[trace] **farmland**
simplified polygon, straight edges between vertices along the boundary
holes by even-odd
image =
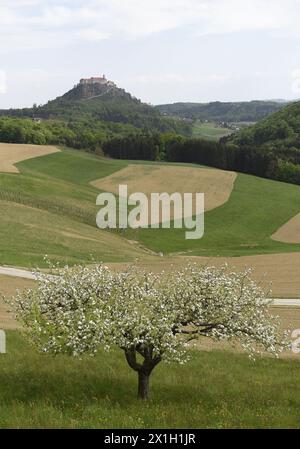
[[[18,266],[29,266],[43,265],[43,255],[47,253],[54,261],[74,263],[91,261],[91,254],[94,259],[109,262],[124,262],[137,259],[144,260],[161,260],[155,255],[159,252],[173,257],[179,253],[188,256],[215,257],[247,256],[265,254],[296,253],[300,251],[300,244],[286,243],[272,240],[271,236],[282,226],[299,213],[300,187],[292,185],[241,174],[236,176],[231,194],[227,197],[228,201],[205,214],[205,234],[203,239],[194,241],[184,240],[184,229],[152,229],[130,230],[123,233],[97,230],[95,223],[97,208],[95,204],[96,197],[100,190],[90,184],[95,181],[106,184],[113,178],[115,183],[124,181],[123,170],[133,167],[136,175],[134,188],[143,192],[145,188],[144,183],[145,163],[105,159],[86,153],[73,150],[64,150],[57,153],[20,162],[16,164],[19,173],[0,173],[0,191],[1,205],[7,213],[1,215],[0,226],[3,237],[3,243],[0,254],[0,263]],[[202,182],[201,174],[203,169],[196,165],[147,163],[148,169],[160,169],[168,170],[168,178],[173,190],[182,190],[182,180],[177,174],[183,170],[193,169],[194,190],[198,184],[194,174],[199,172],[199,190]],[[220,180],[231,173],[218,170],[212,170],[216,180],[215,196],[224,194]],[[151,190],[155,184],[152,178]]]
[[[15,164],[20,161],[41,156],[58,152],[60,150],[56,147],[51,146],[33,145],[24,145],[14,144],[0,143],[0,172],[18,173],[18,169],[16,168]]]
[[[118,194],[119,184],[126,184],[128,189],[128,194],[141,191],[147,196],[149,203],[148,218],[151,214],[150,197],[153,192],[167,193],[170,195],[176,192],[181,194],[188,193],[205,192],[205,211],[214,209],[227,202],[231,194],[236,176],[234,172],[225,171],[203,168],[161,165],[146,165],[138,164],[138,170],[136,165],[130,164],[125,168],[116,172],[109,176],[92,182],[92,185],[99,189]],[[172,207],[170,216],[173,220],[182,218],[183,210],[175,212]],[[189,203],[191,215],[195,215],[196,202],[191,199]],[[156,222],[162,223],[162,216],[157,215]],[[150,225],[150,221],[146,221],[146,225]],[[174,217],[174,212],[178,214]]]
[[[197,121],[196,121],[193,126],[193,137],[206,139],[209,140],[218,140],[222,137],[227,136],[232,132],[230,129],[218,126],[216,123],[204,123]]]
[[[228,202],[216,209],[210,211],[205,214],[205,233],[203,239],[194,241],[184,239],[184,230],[178,229],[161,229],[159,233],[152,229],[143,229],[128,233],[146,246],[154,251],[166,253],[187,252],[191,255],[202,256],[237,256],[300,251],[300,245],[284,243],[272,240],[271,236],[285,223],[295,216],[299,211],[300,190],[298,186],[273,181],[242,174],[238,174],[230,197]]]
[[[201,265],[219,265],[227,262],[238,270],[250,265],[254,267],[254,276],[258,281],[266,271],[265,285],[273,281],[273,294],[279,296],[298,296],[300,288],[300,245],[280,242],[270,239],[273,234],[299,212],[300,187],[240,174],[233,177],[230,173],[189,164],[166,164],[111,160],[72,150],[65,150],[16,163],[18,173],[0,173],[1,208],[0,231],[2,236],[0,258],[0,264],[26,267],[45,266],[44,253],[55,262],[81,263],[86,264],[101,260],[117,271],[132,262],[154,271],[173,269],[193,260]],[[151,398],[146,407],[141,408],[136,400],[136,375],[128,369],[122,353],[114,349],[109,355],[101,350],[95,358],[73,359],[63,356],[52,357],[39,354],[26,342],[6,304],[0,303],[0,327],[6,329],[8,352],[0,369],[2,381],[1,398],[0,427],[45,428],[172,427],[269,428],[298,426],[300,397],[297,392],[299,364],[296,356],[290,360],[291,352],[279,360],[260,358],[255,364],[237,350],[233,353],[228,345],[212,343],[209,339],[202,341],[197,349],[190,350],[191,362],[185,366],[160,364],[153,376]],[[101,231],[95,227],[95,198],[102,189],[114,190],[113,183],[121,182],[125,169],[136,173],[134,189],[142,191],[146,174],[150,172],[151,188],[155,186],[155,171],[160,174],[157,179],[163,182],[162,169],[167,172],[173,189],[183,190],[181,173],[185,170],[193,174],[194,191],[197,189],[197,172],[200,186],[203,179],[200,174],[209,172],[211,185],[215,176],[216,195],[218,199],[225,179],[229,182],[225,199],[206,213],[206,233],[204,239],[194,242],[184,241],[181,229],[147,229],[123,232]],[[0,275],[0,291],[10,297],[17,287],[21,289],[34,285],[32,281]],[[282,327],[300,327],[299,309],[285,308],[273,308],[282,317]],[[164,251],[164,257],[159,256],[157,251]]]
[[[98,230],[95,225],[96,205],[95,206],[96,189],[88,185],[89,181],[98,176],[110,174],[113,170],[121,166],[117,163],[111,163],[107,161],[102,161],[86,154],[74,151],[66,151],[16,164],[20,173],[16,174],[4,173],[0,174],[0,194],[2,211],[6,211],[1,215],[0,226],[2,237],[2,241],[0,253],[0,263],[18,266],[40,266],[44,264],[43,257],[46,253],[55,261],[74,263],[81,261],[90,262],[93,257],[104,261],[108,260],[112,261],[133,260],[144,252],[123,238],[111,233]]]
[[[281,227],[272,235],[272,239],[283,242],[290,243],[300,243],[300,214],[297,214]]]

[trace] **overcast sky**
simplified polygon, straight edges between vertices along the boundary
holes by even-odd
[[[300,0],[97,0],[0,0],[0,108],[31,106],[35,103],[41,104],[64,93],[82,78],[102,74],[144,101],[154,104],[187,101],[203,102],[216,100],[229,101],[280,98],[300,98]]]

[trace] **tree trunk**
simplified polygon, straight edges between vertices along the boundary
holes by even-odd
[[[138,374],[138,398],[142,399],[143,400],[147,400],[149,397],[149,383],[150,375],[142,371],[139,371]]]

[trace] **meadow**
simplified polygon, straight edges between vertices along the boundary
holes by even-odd
[[[237,256],[298,251],[300,250],[300,244],[290,244],[272,240],[271,236],[284,224],[299,212],[300,198],[300,187],[293,185],[265,179],[239,173],[236,179],[232,193],[227,203],[205,214],[205,233],[202,239],[193,241],[184,239],[184,229],[162,229],[158,232],[154,229],[145,229],[129,231],[129,234],[154,251],[166,253],[186,252],[190,255],[205,256]]]
[[[258,359],[254,364],[246,355],[233,353],[228,351],[191,351],[191,361],[185,366],[160,364],[154,371],[152,379],[152,394],[149,403],[143,404],[136,399],[136,374],[128,368],[122,352],[117,350],[110,353],[100,352],[95,358],[73,359],[63,356],[54,357],[39,354],[28,345],[19,331],[9,331],[7,344],[8,352],[1,356],[0,373],[1,384],[0,391],[1,399],[0,428],[269,428],[299,428],[300,411],[299,372],[299,362],[294,360],[276,360],[269,358]]]
[[[2,235],[2,243],[0,253],[0,264],[31,267],[37,265],[44,266],[43,255],[47,254],[54,261],[73,263],[79,262],[88,263],[94,259],[106,262],[124,262],[139,259],[155,258],[159,252],[168,255],[186,254],[186,256],[225,257],[300,252],[300,245],[272,240],[271,236],[282,226],[299,212],[300,194],[300,186],[278,182],[238,173],[228,202],[205,213],[205,236],[200,240],[184,240],[184,229],[145,229],[121,231],[102,231],[96,228],[95,219],[98,208],[95,204],[96,196],[101,191],[89,183],[113,175],[117,183],[119,174],[129,165],[136,164],[136,174],[143,170],[146,163],[105,159],[91,154],[74,150],[64,150],[57,153],[16,163],[19,174],[7,173],[0,173],[0,200],[3,213],[0,219],[0,231]],[[187,166],[199,171],[199,187],[201,191],[201,167],[191,164],[169,164],[151,163],[156,166],[169,166],[171,181],[175,186],[179,167]],[[140,182],[139,191],[143,191],[143,177],[139,177]],[[222,177],[223,171],[213,170],[217,177]]]
[[[0,264],[29,267],[44,266],[43,255],[48,254],[51,259],[62,263],[91,262],[93,258],[103,261],[114,261],[133,260],[144,252],[125,239],[111,232],[102,231],[96,228],[95,220],[97,209],[95,202],[98,191],[88,183],[96,177],[106,176],[125,165],[124,164],[100,159],[83,152],[67,150],[62,152],[17,163],[18,174],[0,173],[0,200],[2,211],[0,222],[0,231],[2,236],[0,254]]]
[[[215,123],[211,122],[205,123],[197,121],[196,121],[193,126],[193,137],[198,138],[202,138],[204,139],[217,141],[221,138],[225,136],[228,136],[232,132],[230,129],[221,127],[219,126]]]
[[[269,357],[260,358],[254,363],[245,355],[222,346],[212,346],[208,338],[201,349],[190,350],[191,361],[185,366],[161,364],[154,371],[151,382],[151,399],[146,405],[136,399],[137,376],[127,365],[120,349],[107,353],[101,350],[95,358],[75,359],[60,355],[55,357],[39,353],[28,344],[19,330],[7,330],[7,354],[0,354],[1,403],[0,428],[241,428],[298,428],[300,419],[299,366],[298,357],[274,359]],[[64,150],[57,153],[16,163],[19,173],[0,173],[0,229],[1,237],[0,264],[29,267],[46,265],[43,259],[45,253],[54,261],[73,263],[109,262],[115,269],[137,259],[151,269],[164,269],[169,265],[182,263],[194,256],[206,256],[201,261],[206,264],[211,256],[222,255],[217,263],[223,263],[230,256],[255,256],[264,270],[266,258],[270,257],[277,271],[284,257],[291,263],[290,251],[300,251],[300,245],[277,242],[270,238],[277,230],[299,212],[300,187],[241,174],[237,175],[228,202],[206,213],[206,236],[200,241],[186,241],[183,237],[184,230],[155,230],[147,229],[123,232],[101,231],[95,227],[96,206],[94,201],[100,191],[90,182],[113,175],[118,180],[118,172],[134,163],[137,172],[144,170],[145,162],[112,160],[73,150]],[[0,290],[10,296],[16,288],[30,286],[33,282],[0,276]],[[285,326],[299,327],[299,312],[288,308],[277,309]],[[19,327],[4,304],[0,303],[1,326],[8,329]],[[284,290],[297,276],[288,268],[279,276],[272,270],[271,278],[283,277],[281,286]],[[201,173],[201,167],[191,164],[154,164],[155,166],[166,165],[174,169],[172,183],[176,182],[179,166],[188,166]],[[157,256],[158,251],[164,252],[165,257]],[[217,177],[223,173],[215,169]],[[245,258],[237,258],[242,265]],[[298,293],[299,284],[293,286]],[[295,270],[300,264],[293,263]]]

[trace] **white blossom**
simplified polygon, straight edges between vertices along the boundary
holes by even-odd
[[[138,372],[149,374],[161,360],[183,363],[188,359],[187,343],[204,336],[219,340],[239,341],[244,349],[252,355],[266,351],[277,355],[284,346],[284,338],[279,331],[279,318],[271,315],[265,293],[251,278],[249,270],[239,273],[230,272],[226,266],[219,268],[190,265],[179,271],[168,274],[158,274],[142,272],[135,267],[125,272],[113,272],[103,265],[96,265],[92,267],[57,268],[49,274],[38,274],[38,287],[19,292],[13,300],[14,308],[30,339],[41,351],[53,353],[66,353],[76,356],[83,354],[95,355],[101,346],[108,350],[112,345],[122,349],[130,366]],[[138,355],[142,357],[142,362],[138,362]]]

